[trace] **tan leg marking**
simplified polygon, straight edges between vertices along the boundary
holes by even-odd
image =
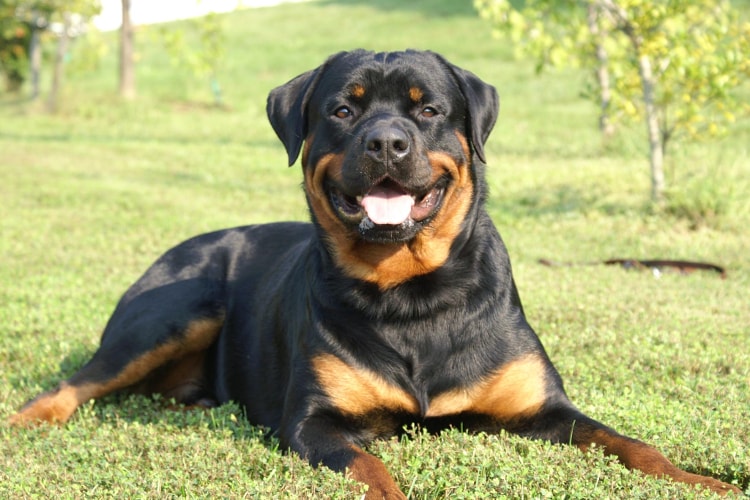
[[[203,319],[192,322],[188,327],[183,338],[162,345],[144,354],[132,361],[114,378],[100,383],[85,383],[75,387],[63,381],[57,389],[44,393],[30,402],[8,420],[11,425],[24,425],[36,422],[62,423],[68,420],[78,406],[92,399],[101,397],[114,391],[128,387],[141,381],[151,372],[168,361],[180,358],[188,354],[204,350],[213,343],[223,323],[223,318],[217,319]]]
[[[382,461],[374,456],[368,454],[356,447],[351,447],[357,454],[348,467],[348,471],[351,478],[368,485],[368,489],[365,495],[365,500],[405,500],[406,496],[401,491],[398,486],[390,475]]]
[[[676,467],[667,458],[654,448],[642,442],[602,430],[592,432],[588,441],[604,447],[605,454],[617,456],[619,461],[628,468],[639,470],[646,474],[662,478],[667,477],[678,482],[700,485],[716,493],[723,495],[730,493],[743,494],[739,488],[716,479],[687,472]],[[579,444],[579,448],[584,451],[589,450],[590,444]]]

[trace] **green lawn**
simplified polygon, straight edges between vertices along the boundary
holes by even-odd
[[[75,44],[59,114],[50,117],[39,103],[20,102],[0,93],[0,420],[10,415],[28,398],[74,372],[95,350],[100,333],[119,295],[167,248],[196,233],[243,224],[306,218],[299,167],[286,168],[286,154],[264,117],[268,90],[321,63],[330,52],[357,47],[388,50],[410,47],[436,50],[499,88],[502,113],[488,145],[489,210],[508,245],[526,312],[567,383],[568,394],[585,412],[625,433],[650,442],[686,470],[714,475],[748,490],[750,479],[750,227],[750,122],[739,123],[733,135],[716,143],[682,144],[671,151],[670,176],[676,187],[666,210],[648,206],[648,168],[640,126],[604,144],[595,129],[596,108],[577,97],[585,75],[571,71],[534,76],[531,65],[511,60],[508,44],[491,37],[491,29],[473,13],[470,1],[331,0],[237,12],[226,17],[227,54],[219,75],[226,107],[216,108],[205,80],[171,66],[152,27],[138,30],[138,100],[125,104],[116,99],[116,47],[94,68],[83,69],[85,42]],[[354,498],[352,486],[340,475],[312,469],[296,456],[282,453],[230,405],[208,412],[167,410],[164,403],[136,397],[86,404],[66,426],[19,430],[0,423],[0,498],[163,498],[167,497],[256,498]],[[383,459],[410,498],[693,498],[701,495],[685,487],[631,473],[604,456],[507,436],[471,436],[454,431],[429,437],[416,428],[408,438],[375,443],[370,450]],[[726,281],[710,273],[661,276],[604,266],[549,268],[538,265],[539,258],[578,262],[617,257],[711,260],[728,268]]]

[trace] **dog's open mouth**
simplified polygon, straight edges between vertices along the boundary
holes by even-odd
[[[426,221],[438,211],[442,202],[448,182],[447,178],[442,178],[436,183],[425,194],[417,194],[411,193],[394,181],[387,179],[374,186],[365,194],[357,197],[344,194],[341,190],[331,185],[329,187],[329,195],[333,206],[341,218],[348,222],[358,224],[361,230],[369,229],[380,226],[403,226]]]

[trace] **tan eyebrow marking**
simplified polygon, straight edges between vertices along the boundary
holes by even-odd
[[[352,87],[351,91],[351,95],[355,98],[362,98],[365,94],[365,87],[360,84],[356,84]]]
[[[416,103],[419,103],[422,99],[424,95],[423,91],[420,88],[416,87],[411,87],[409,91],[409,96],[412,101]]]

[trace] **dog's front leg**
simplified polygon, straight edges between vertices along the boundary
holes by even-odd
[[[316,467],[321,464],[335,471],[345,473],[351,478],[368,486],[365,496],[365,500],[402,500],[407,498],[392,478],[382,461],[372,455],[367,453],[354,443],[352,438],[356,438],[356,431],[341,426],[335,419],[320,417],[309,417],[299,424],[289,444],[291,449],[297,452]]]
[[[639,470],[646,474],[693,485],[699,485],[721,495],[729,493],[742,494],[740,489],[717,479],[688,472],[677,467],[661,453],[651,446],[640,441],[620,434],[608,427],[584,415],[568,403],[550,408],[534,417],[532,425],[522,433],[530,437],[548,439],[553,442],[573,444],[584,452],[590,450],[593,444],[601,448],[605,454],[614,456],[629,469]]]
[[[647,474],[693,485],[699,485],[721,495],[729,493],[742,494],[741,490],[735,486],[716,479],[688,472],[677,467],[661,453],[654,448],[640,441],[622,435],[595,421],[585,419],[579,423],[574,423],[572,435],[573,443],[584,451],[588,450],[591,444],[603,447],[605,454],[616,456],[620,462],[628,468],[639,470]]]

